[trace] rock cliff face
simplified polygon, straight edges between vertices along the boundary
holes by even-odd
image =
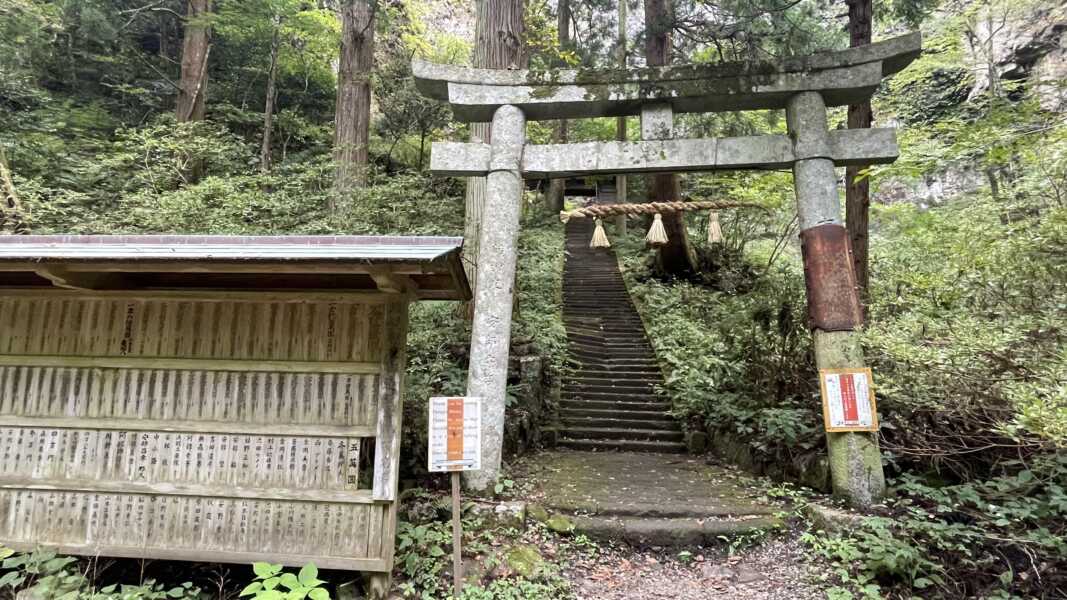
[[[1016,80],[1028,78],[1034,85],[1044,109],[1059,112],[1067,112],[1067,37],[1067,6],[1059,0],[1043,0],[1035,3],[1004,2],[979,14],[966,40],[974,67],[976,81],[971,93],[972,98],[988,90],[991,80]]]

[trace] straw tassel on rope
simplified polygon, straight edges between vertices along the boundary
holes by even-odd
[[[607,248],[611,247],[610,243],[606,236],[601,219],[597,218],[595,221],[595,229],[589,247],[592,248]]]
[[[652,224],[646,237],[646,242],[651,246],[656,247],[665,245],[668,243],[668,239],[662,220],[662,214],[656,213]]]
[[[673,201],[667,202],[632,203],[603,205],[592,205],[560,213],[561,222],[567,223],[571,218],[583,218],[587,217],[602,218],[610,216],[623,215],[631,216],[670,213],[701,210],[719,210],[733,208],[749,208],[763,210],[768,210],[764,207],[755,203],[724,201]]]
[[[712,211],[709,213],[708,236],[707,240],[709,244],[719,244],[723,242],[723,236],[721,226],[719,220],[719,215],[717,211]]]

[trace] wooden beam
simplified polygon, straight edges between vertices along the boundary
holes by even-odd
[[[368,438],[376,436],[376,430],[368,426],[325,425],[284,423],[270,424],[244,423],[233,421],[187,420],[157,420],[140,418],[88,417],[18,416],[0,415],[0,427],[42,428],[51,429],[142,431],[160,433],[204,433],[228,435],[263,435],[289,437],[296,436],[305,437]]]
[[[594,142],[570,144],[525,145],[522,161],[523,178],[532,179],[611,174],[750,169],[789,169],[796,160],[792,139],[783,135],[722,138]],[[831,158],[837,166],[892,163],[899,154],[895,128],[858,130],[837,130],[830,132]],[[484,143],[435,142],[432,147],[431,170],[435,174],[453,176],[484,176],[489,170],[488,150]]]
[[[305,489],[286,489],[277,487],[255,488],[234,487],[226,485],[208,485],[192,483],[175,483],[167,482],[55,479],[0,476],[0,490],[38,490],[42,491],[104,493],[109,494],[143,494],[167,496],[191,496],[196,497],[305,502],[323,502],[343,504],[375,504],[369,490],[324,490],[311,488]]]
[[[418,286],[412,278],[406,275],[396,273],[384,270],[379,271],[373,271],[369,274],[374,281],[379,291],[391,294],[400,294],[414,292],[418,289]]]
[[[94,557],[103,556],[143,559],[147,557],[198,562],[211,562],[234,563],[245,565],[261,561],[268,560],[288,566],[299,567],[308,563],[313,563],[320,568],[356,571],[389,572],[392,568],[392,562],[378,558],[358,558],[295,554],[282,554],[274,553],[267,556],[262,553],[218,550],[203,548],[192,549],[147,547],[143,544],[127,546],[95,543],[78,544],[69,542],[53,543],[46,539],[29,541],[5,540],[5,546],[27,552],[33,552],[44,546],[61,554],[75,554]]]
[[[377,433],[375,443],[375,462],[373,474],[373,499],[379,501],[396,501],[399,478],[399,463],[402,426],[405,367],[406,363],[406,344],[408,325],[408,302],[402,300],[385,305],[386,314],[381,323],[382,356],[378,386],[378,410]]]
[[[378,374],[382,366],[378,362],[344,362],[276,360],[272,361],[223,359],[209,358],[202,359],[145,357],[73,356],[38,355],[0,355],[0,366],[80,368],[157,369],[179,370],[287,373]]]
[[[61,266],[55,265],[38,267],[35,272],[40,276],[49,280],[57,287],[66,289],[81,290],[132,289],[132,284],[128,277],[115,273],[85,272],[72,271]]]

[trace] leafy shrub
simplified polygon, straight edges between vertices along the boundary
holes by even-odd
[[[0,547],[0,556],[4,559],[0,567],[6,571],[0,577],[0,591],[13,593],[27,590],[33,598],[41,600],[201,600],[204,595],[201,589],[188,582],[177,586],[170,586],[152,579],[146,579],[135,585],[125,584],[110,584],[99,587],[82,571],[77,558],[57,555],[53,550],[41,549],[31,553],[16,553],[9,549]]]
[[[281,564],[260,563],[253,563],[253,570],[256,576],[254,581],[248,585],[240,592],[239,597],[250,597],[254,600],[303,600],[308,597],[312,600],[329,600],[330,596],[328,591],[323,587],[324,581],[318,579],[318,571],[314,564],[310,563],[301,568],[297,574],[284,571]]]

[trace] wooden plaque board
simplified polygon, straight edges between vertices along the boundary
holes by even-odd
[[[878,420],[871,368],[859,368],[857,369],[820,369],[819,372],[825,430],[829,432],[878,431]]]
[[[296,294],[191,294],[39,291],[0,291],[0,543],[16,548],[53,547],[64,553],[246,563],[256,561],[385,572],[392,568],[407,300],[404,295],[352,294],[307,300]]]

